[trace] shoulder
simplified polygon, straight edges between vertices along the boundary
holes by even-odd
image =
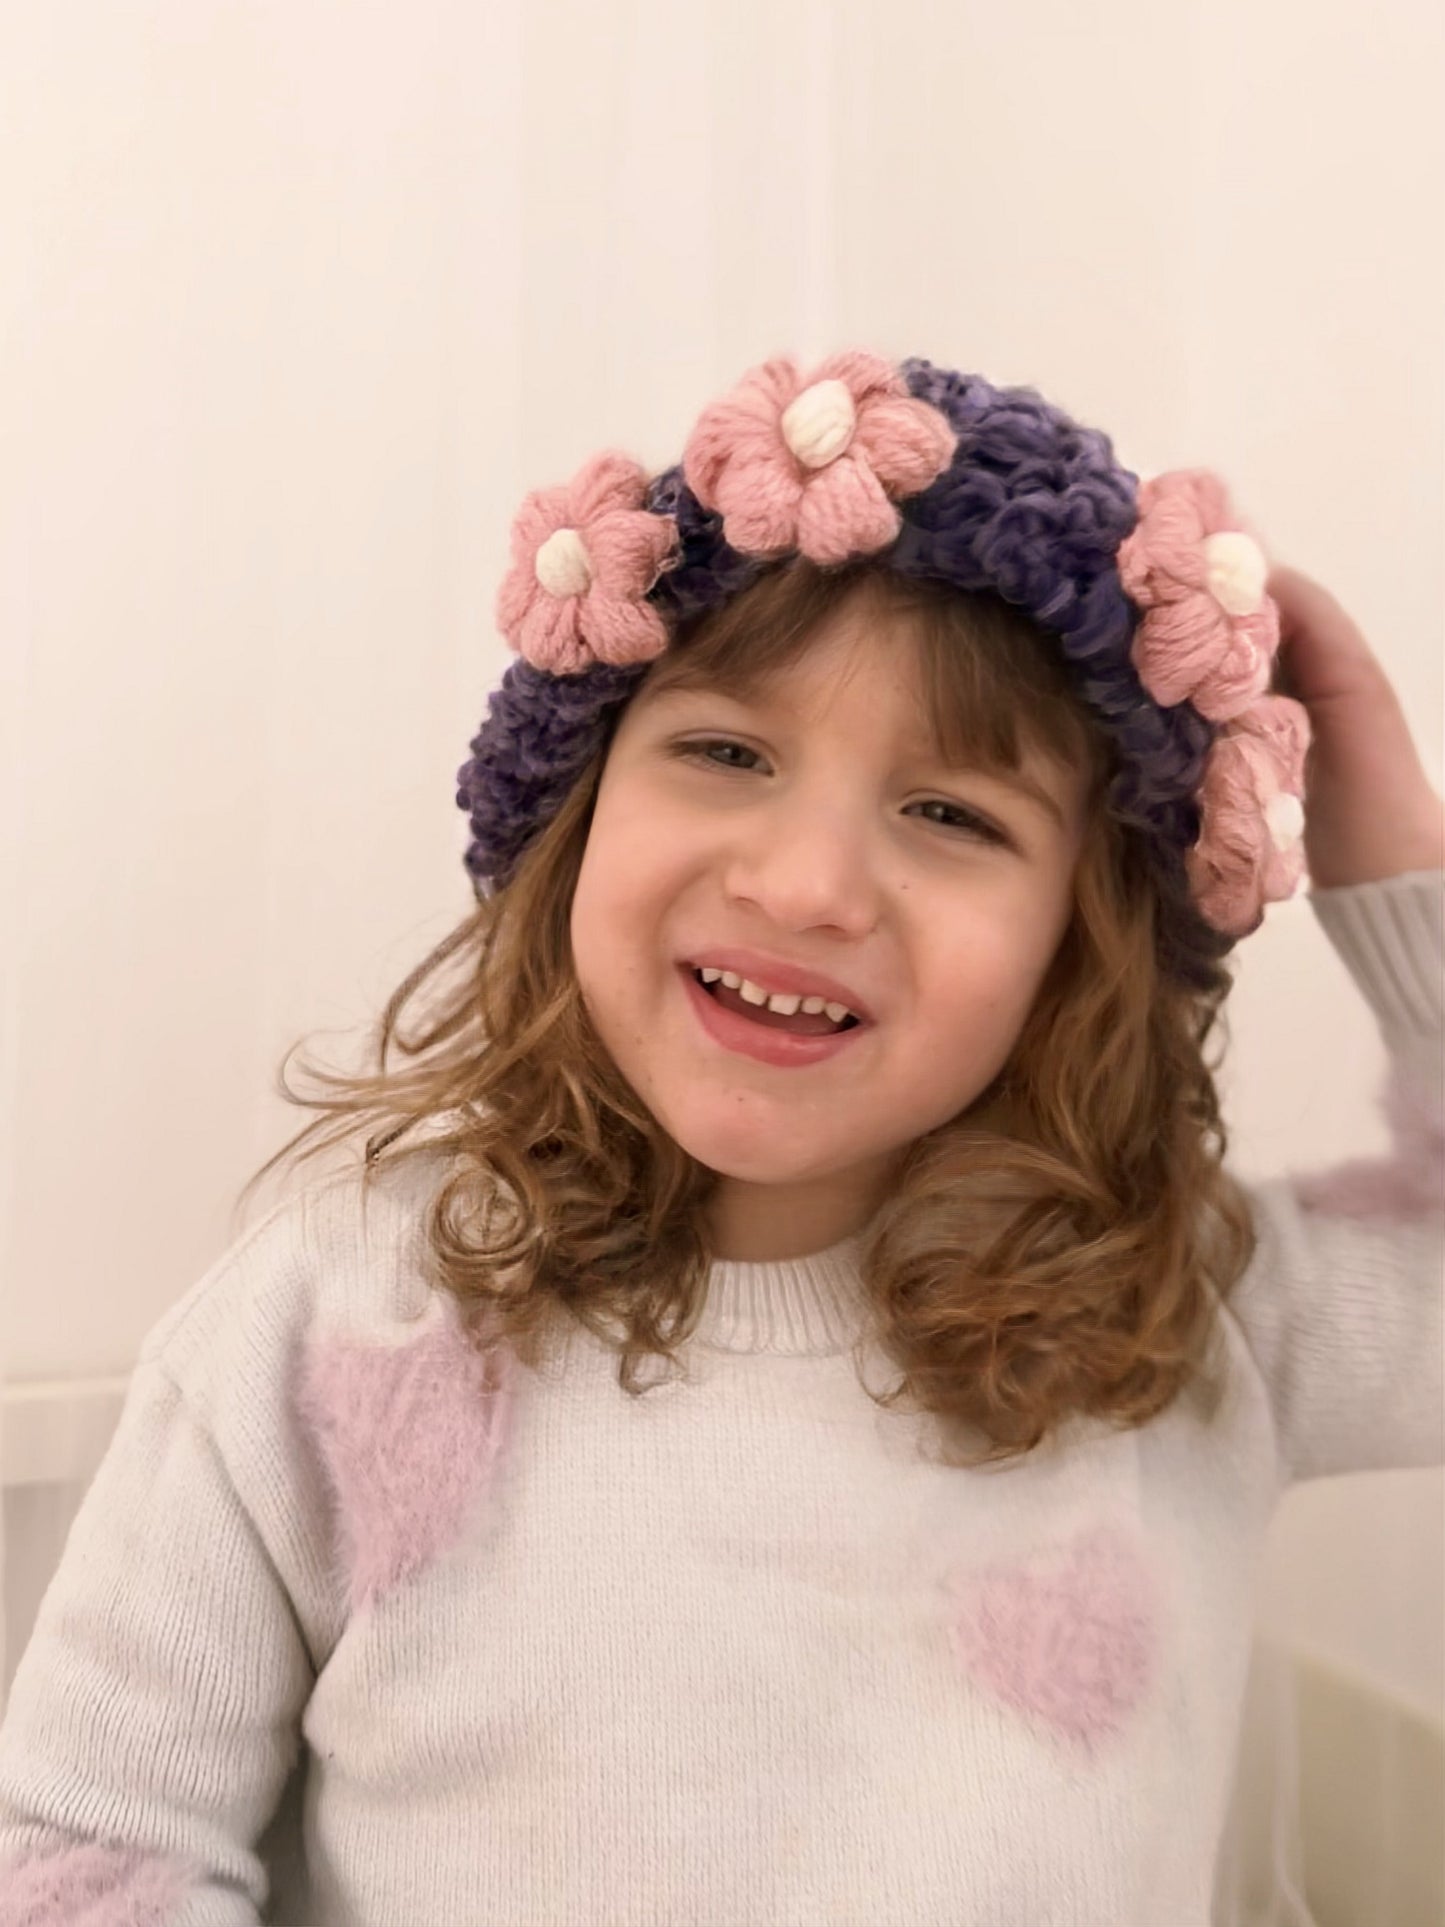
[[[234,1240],[146,1333],[137,1361],[157,1365],[184,1390],[199,1392],[198,1379],[214,1377],[221,1360],[256,1367],[294,1357],[320,1332],[383,1343],[411,1333],[436,1296],[427,1280],[425,1225],[429,1207],[451,1167],[445,1155],[430,1151],[376,1167],[367,1179],[360,1165],[301,1184]]]

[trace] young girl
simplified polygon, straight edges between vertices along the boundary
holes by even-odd
[[[1036,391],[857,350],[808,371],[776,358],[702,412],[680,465],[654,477],[613,451],[522,506],[498,617],[516,652],[459,778],[477,908],[387,1004],[375,1077],[329,1079],[304,1157],[367,1129],[363,1168],[307,1185],[242,1237],[146,1337],[115,1437],[83,1503],[16,1677],[0,1741],[0,1923],[401,1924],[1207,1927],[1250,1648],[1252,1577],[1273,1508],[1293,1480],[1441,1461],[1442,813],[1382,670],[1332,597],[1266,558],[1207,471],[1140,480]],[[1309,868],[1311,908],[1376,1016],[1389,1056],[1390,1158],[1249,1187],[1230,1177],[1207,1044],[1231,981],[1225,957]],[[401,1007],[434,978],[430,1015],[387,1071]]]

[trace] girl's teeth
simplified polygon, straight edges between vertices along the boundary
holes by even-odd
[[[737,991],[745,1001],[756,1006],[764,1006],[785,1015],[794,1015],[801,1009],[804,1013],[815,1014],[825,1011],[833,1022],[840,1023],[851,1013],[846,1005],[827,1001],[819,996],[800,997],[794,994],[769,995],[759,986],[735,973],[711,967],[702,967],[697,973],[705,985],[720,981],[727,987]]]

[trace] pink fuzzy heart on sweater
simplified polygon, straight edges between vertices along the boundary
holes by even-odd
[[[296,1393],[298,1411],[314,1436],[333,1489],[336,1520],[352,1613],[425,1568],[459,1537],[470,1510],[491,1487],[509,1424],[514,1385],[513,1358],[503,1346],[481,1353],[466,1343],[451,1319],[433,1324],[417,1341],[400,1347],[376,1346],[333,1335],[314,1337],[305,1354]]]
[[[1159,1608],[1149,1569],[1128,1539],[1112,1528],[1099,1528],[1066,1547],[1016,1566],[996,1567],[949,1584],[959,1610],[949,1633],[954,1650],[973,1682],[1001,1703],[1088,1748],[1121,1729],[1145,1696],[1154,1673]]]

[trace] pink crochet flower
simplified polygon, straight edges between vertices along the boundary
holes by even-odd
[[[627,664],[649,661],[664,651],[670,636],[660,612],[644,600],[678,545],[676,520],[641,509],[647,479],[644,470],[624,453],[607,451],[587,460],[568,484],[534,491],[527,496],[511,527],[511,566],[499,589],[496,606],[498,623],[510,646],[536,667],[554,674],[574,674],[596,663]]]
[[[1234,718],[1211,746],[1198,796],[1202,833],[1185,859],[1192,899],[1208,922],[1231,937],[1252,933],[1262,919],[1264,903],[1292,897],[1305,868],[1302,841],[1305,764],[1312,733],[1305,708],[1289,697],[1264,695]]]
[[[726,542],[744,554],[800,552],[817,564],[839,564],[851,555],[877,552],[896,538],[902,521],[892,502],[923,491],[948,466],[958,438],[943,412],[911,396],[904,379],[887,360],[866,350],[835,353],[804,378],[791,356],[776,357],[751,370],[728,395],[704,409],[688,440],[682,463],[686,484],[704,507],[721,514]]]
[[[1236,717],[1267,689],[1280,635],[1278,605],[1264,590],[1269,567],[1263,549],[1232,512],[1225,484],[1208,470],[1171,471],[1142,483],[1138,495],[1139,522],[1118,550],[1117,565],[1125,592],[1145,613],[1136,630],[1130,654],[1143,685],[1157,703],[1170,707],[1186,699],[1211,721],[1224,722]]]

